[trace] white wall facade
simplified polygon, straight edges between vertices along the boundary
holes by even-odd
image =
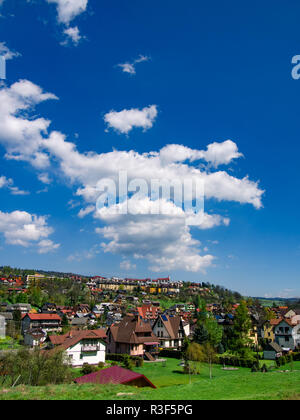
[[[0,339],[4,339],[6,336],[6,322],[4,317],[2,316],[0,316]]]
[[[94,351],[84,351],[88,346],[83,340],[70,348],[66,350],[66,353],[69,361],[73,367],[79,367],[86,363],[92,365],[96,365],[101,362],[105,363],[105,359],[106,347],[104,343],[100,341],[96,344],[97,349]],[[89,347],[92,349],[95,347]]]
[[[291,326],[287,323],[286,322],[282,322],[277,326],[275,328],[275,332],[276,342],[283,348],[288,348],[293,350],[299,346],[300,346],[300,324],[299,324],[295,326]]]

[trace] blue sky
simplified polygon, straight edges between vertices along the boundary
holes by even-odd
[[[0,264],[93,274],[144,277],[170,276],[176,279],[213,282],[251,295],[300,296],[299,270],[300,266],[299,187],[298,165],[299,143],[300,81],[292,78],[292,57],[300,53],[300,37],[298,21],[300,6],[298,2],[258,1],[174,1],[74,0],[73,10],[64,8],[64,0],[33,0],[4,0],[0,10],[0,52],[7,55],[7,77],[0,88],[0,198]],[[96,196],[89,193],[97,180],[106,174],[114,174],[128,164],[133,174],[155,177],[158,170],[169,175],[195,169],[207,175],[209,196],[204,203],[211,222],[206,228],[186,227],[172,217],[123,217],[117,221],[96,217],[92,210]],[[201,160],[174,158],[175,149],[165,149],[169,144],[185,146],[175,153],[204,156]],[[215,152],[218,143],[220,156],[217,165],[206,151],[209,144]],[[153,161],[149,152],[159,153],[158,161]],[[90,209],[84,217],[77,216],[81,209]],[[168,157],[168,163],[162,160],[162,148]]]

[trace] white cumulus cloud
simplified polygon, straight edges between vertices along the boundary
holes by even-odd
[[[152,128],[153,125],[158,113],[156,104],[142,109],[125,109],[119,112],[115,111],[112,111],[104,115],[104,120],[109,128],[112,128],[118,132],[124,134],[128,134],[132,129],[137,128],[142,128],[145,130]]]
[[[35,244],[41,249],[46,250],[47,246],[49,251],[50,242],[44,242],[53,233],[53,229],[48,226],[46,216],[41,216],[33,215],[27,212],[18,210],[10,213],[7,213],[0,211],[0,231],[4,236],[6,243],[13,245],[17,245],[25,247]],[[57,244],[52,243],[52,247],[57,248]]]
[[[86,11],[88,3],[88,0],[45,0],[49,3],[53,3],[56,4],[58,16],[58,21],[67,25],[75,18],[79,15]]]

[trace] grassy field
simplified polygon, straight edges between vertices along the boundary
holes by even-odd
[[[267,400],[300,399],[300,362],[294,362],[294,371],[282,373],[276,370],[266,373],[251,373],[249,369],[241,368],[237,371],[223,371],[220,365],[214,365],[213,370],[213,379],[209,380],[209,371],[207,366],[202,366],[200,375],[192,376],[182,374],[181,369],[178,365],[180,361],[173,359],[168,359],[165,367],[160,363],[146,364],[141,368],[136,368],[135,371],[142,373],[146,376],[156,385],[157,389],[146,388],[140,389],[126,386],[76,385],[75,384],[43,387],[33,387],[19,386],[15,388],[0,388],[0,400],[28,399],[63,400],[67,399],[74,400],[175,400]],[[287,366],[280,370],[291,368]]]
[[[0,339],[0,351],[13,349],[17,349],[21,347],[17,342],[10,338],[6,338],[4,339]]]

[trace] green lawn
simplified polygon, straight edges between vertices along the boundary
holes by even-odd
[[[41,387],[33,387],[19,386],[13,389],[0,387],[0,400],[11,399],[61,399],[82,400],[86,399],[103,400],[154,400],[261,400],[300,399],[300,362],[294,362],[294,372],[282,373],[276,370],[268,373],[251,373],[250,369],[241,368],[237,371],[223,371],[220,365],[213,366],[213,379],[209,380],[209,371],[207,366],[202,367],[200,375],[191,377],[191,384],[189,375],[185,375],[180,372],[182,368],[178,366],[179,360],[167,359],[166,368],[160,363],[146,364],[141,368],[133,369],[148,377],[157,387],[157,389],[146,388],[140,389],[126,386],[76,385],[65,385]],[[280,370],[289,369],[288,365]],[[122,392],[128,395],[117,395]]]
[[[16,341],[11,338],[8,338],[8,337],[4,339],[0,339],[0,351],[12,349],[17,349],[21,347]]]

